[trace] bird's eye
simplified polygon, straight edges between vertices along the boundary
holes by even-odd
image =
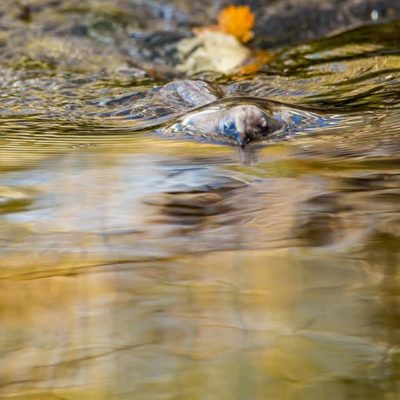
[[[229,135],[234,134],[237,132],[237,128],[235,123],[233,120],[227,119],[223,121],[223,122],[220,126],[221,133],[223,133]]]
[[[234,128],[235,126],[234,122],[232,121],[226,120],[224,123],[224,129],[226,130],[230,130]]]

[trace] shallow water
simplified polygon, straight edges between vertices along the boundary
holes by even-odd
[[[115,10],[100,8],[101,12],[90,10],[38,13],[29,24],[15,21],[13,14],[2,16],[3,51],[0,60],[0,290],[1,329],[0,340],[0,397],[6,399],[322,399],[395,399],[399,397],[400,196],[399,121],[400,66],[398,46],[398,23],[362,28],[339,36],[283,50],[261,73],[250,76],[215,77],[231,94],[252,95],[332,113],[346,123],[297,132],[289,138],[248,149],[245,161],[237,148],[165,138],[148,130],[132,133],[133,122],[123,115],[131,100],[113,103],[115,98],[145,94],[158,83],[128,64],[122,32],[130,27],[116,17]],[[68,31],[79,17],[93,30],[78,39]],[[112,120],[103,114],[110,109],[122,114]],[[47,21],[62,24],[45,29]]]

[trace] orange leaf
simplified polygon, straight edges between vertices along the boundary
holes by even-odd
[[[255,21],[255,17],[248,6],[236,6],[232,5],[228,6],[221,11],[219,15],[218,24],[221,31],[234,36],[239,40],[244,43],[248,41],[253,37],[253,32],[250,30],[253,28]]]

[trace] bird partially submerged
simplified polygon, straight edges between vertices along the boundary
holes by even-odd
[[[162,133],[182,135],[199,139],[212,140],[216,142],[227,143],[235,145],[244,146],[252,141],[264,139],[272,132],[280,128],[282,124],[273,115],[272,111],[265,107],[237,98],[223,99],[224,94],[220,86],[199,80],[182,80],[169,83],[160,89],[160,93],[170,104],[179,102],[193,109],[180,118],[173,125],[161,129]]]
[[[269,133],[278,129],[281,127],[280,123],[264,110],[255,105],[249,104],[242,104],[231,108],[220,118],[218,126],[218,132],[222,135],[228,136],[238,143],[240,146],[244,146],[248,143],[255,140],[260,140],[267,137]]]
[[[191,112],[178,119],[175,123],[168,127],[164,128],[160,131],[165,134],[182,136],[199,140],[210,141],[223,144],[238,145],[243,147],[251,142],[266,139],[273,132],[283,126],[278,119],[274,119],[272,112],[253,104],[240,103],[240,105],[234,105],[224,102],[217,103]]]

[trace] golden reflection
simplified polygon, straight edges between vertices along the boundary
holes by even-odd
[[[375,336],[370,317],[383,307],[373,293],[367,291],[377,280],[366,262],[325,252],[318,256],[307,250],[294,249],[266,252],[228,252],[181,258],[165,262],[130,263],[121,265],[100,266],[69,274],[53,272],[52,276],[1,281],[0,304],[3,324],[2,347],[7,349],[2,358],[2,398],[20,398],[51,395],[72,398],[109,398],[128,397],[134,393],[140,399],[167,391],[181,398],[196,397],[203,392],[212,393],[217,398],[228,398],[250,390],[255,398],[269,397],[295,399],[301,398],[318,399],[322,392],[330,398],[344,398],[347,389],[362,395],[365,382],[381,381],[398,373],[394,368],[392,354],[384,343]]]
[[[259,163],[240,166],[221,151],[219,166],[201,163],[210,148],[194,147],[190,158],[189,147],[170,145],[147,155],[132,147],[72,151],[51,160],[51,170],[46,163],[2,174],[3,213],[1,220],[7,242],[1,253],[0,291],[2,367],[1,390],[2,398],[132,398],[139,399],[156,398],[166,393],[177,398],[199,398],[206,392],[219,399],[244,398],[327,399],[347,398],[349,392],[357,399],[378,398],[384,393],[396,393],[398,371],[393,331],[395,315],[385,309],[396,309],[396,281],[398,261],[389,261],[397,251],[392,245],[382,259],[386,241],[377,238],[398,235],[397,175],[382,171],[361,175],[352,163],[337,169],[300,160],[290,147],[282,145],[259,152]],[[364,250],[369,240],[384,247],[376,247],[376,257],[368,257]],[[371,236],[370,217],[375,214],[375,239]]]

